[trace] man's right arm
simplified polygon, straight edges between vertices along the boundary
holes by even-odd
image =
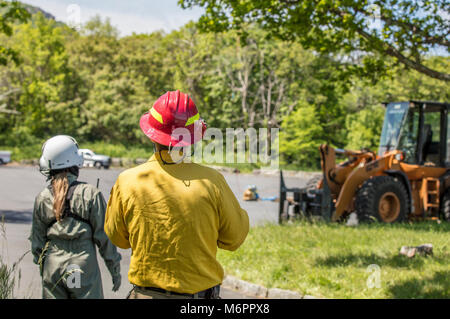
[[[126,226],[124,220],[123,209],[123,205],[120,192],[119,184],[119,180],[117,180],[111,191],[109,200],[107,206],[105,218],[104,230],[107,235],[113,244],[123,249],[127,249],[131,247],[129,241],[129,234]]]
[[[249,220],[247,212],[243,209],[241,207],[238,201],[222,175],[220,173],[220,181],[218,185],[218,194],[219,226],[219,230],[218,247],[222,249],[233,251],[240,247],[247,235],[249,230]]]

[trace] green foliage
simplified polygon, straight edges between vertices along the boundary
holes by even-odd
[[[119,35],[119,31],[115,27],[111,25],[109,17],[104,22],[98,14],[92,18],[85,24],[83,29],[82,34],[95,37],[103,37],[117,39]]]
[[[101,141],[95,142],[84,142],[80,143],[80,148],[84,148],[89,149],[93,151],[98,154],[106,154],[112,157],[125,158],[135,159],[139,158],[142,159],[146,159],[151,157],[153,153],[153,147],[150,141],[141,145],[130,146],[119,144],[108,144]]]
[[[15,116],[10,119],[0,119],[0,131],[5,131],[6,136],[2,142],[15,143],[28,143],[33,137],[41,138],[60,133],[74,134],[79,123],[79,119],[81,101],[78,91],[81,82],[77,75],[76,71],[69,66],[67,53],[65,49],[65,37],[72,31],[68,28],[56,26],[54,21],[47,19],[39,12],[34,17],[33,21],[20,25],[14,26],[14,35],[10,40],[12,48],[21,52],[22,64],[0,70],[3,80],[2,86],[9,88],[16,88],[20,93],[11,96],[7,102],[24,116],[19,117]]]
[[[384,116],[384,110],[382,106],[378,105],[364,109],[357,113],[349,114],[346,119],[346,126],[348,129],[347,144],[346,149],[358,150],[366,148],[376,152],[378,149]]]
[[[398,100],[406,100],[410,99],[421,100],[428,100],[444,102],[448,102],[450,99],[450,85],[446,82],[442,81],[425,76],[423,74],[413,71],[409,71],[398,68],[393,68],[392,73],[396,72],[383,83],[380,84],[386,97],[389,101]],[[424,61],[425,64],[431,68],[444,72],[450,70],[450,57],[432,56]]]
[[[318,147],[322,143],[351,148],[377,147],[382,117],[381,102],[414,99],[448,101],[450,92],[446,82],[433,79],[417,72],[400,68],[390,59],[385,59],[385,64],[391,66],[388,73],[372,73],[377,83],[349,70],[350,56],[309,50],[299,43],[271,37],[271,31],[250,23],[241,23],[242,30],[227,30],[221,33],[201,33],[196,23],[189,23],[180,29],[167,34],[160,32],[119,37],[119,32],[106,20],[96,16],[78,32],[45,16],[35,7],[30,22],[11,25],[11,37],[0,36],[8,47],[19,52],[23,63],[0,66],[0,143],[2,149],[13,150],[13,160],[39,158],[41,144],[48,138],[57,134],[74,135],[81,145],[86,145],[98,152],[117,157],[146,158],[152,153],[151,144],[138,127],[140,116],[147,111],[158,97],[167,91],[179,89],[191,95],[209,127],[224,128],[281,128],[281,166],[291,168],[318,169],[320,165]],[[424,64],[441,72],[449,69],[449,57],[432,56],[424,60]],[[255,166],[243,164],[236,167],[251,171]]]
[[[444,13],[448,11],[448,3],[444,1],[380,0],[372,1],[361,0],[339,1],[307,1],[295,0],[289,1],[255,0],[178,0],[183,8],[198,6],[205,7],[205,12],[199,21],[201,29],[220,32],[233,28],[240,30],[242,26],[250,22],[257,23],[272,34],[283,39],[299,41],[305,48],[311,48],[322,53],[356,53],[362,65],[354,64],[350,68],[358,73],[362,73],[370,77],[374,72],[386,71],[385,56],[391,56],[408,68],[412,68],[431,77],[450,82],[448,70],[440,71],[426,66],[423,62],[424,56],[434,49],[449,50],[449,25]]]
[[[19,259],[10,266],[7,262],[8,253],[7,249],[5,250],[3,246],[7,239],[6,235],[6,231],[4,217],[0,218],[0,243],[2,244],[0,258],[0,299],[14,299],[15,297],[16,288],[20,285],[21,275],[21,271],[19,268],[19,264],[23,259],[30,251],[25,252]]]
[[[274,287],[283,289],[294,290],[300,293],[325,298],[394,298],[399,299],[408,298],[448,298],[450,294],[450,274],[448,266],[450,259],[448,236],[450,229],[450,223],[437,224],[436,222],[407,224],[375,224],[350,227],[340,224],[300,222],[282,226],[270,224],[251,228],[248,237],[242,246],[235,252],[218,250],[218,258],[227,274],[270,288]],[[402,246],[416,246],[430,242],[434,248],[434,256],[409,258],[398,254]],[[369,288],[367,284],[369,276],[373,274],[367,267],[374,264],[380,266],[380,288]]]
[[[281,164],[293,164],[303,168],[320,168],[320,162],[319,146],[323,143],[324,129],[320,124],[318,115],[314,106],[310,105],[301,105],[297,110],[285,118],[281,126],[280,133],[280,152],[282,159]]]
[[[0,299],[12,299],[14,291],[15,283],[14,273],[14,269],[12,269],[2,262],[0,255]]]
[[[31,144],[19,144],[19,146],[3,145],[0,144],[0,150],[12,151],[11,158],[12,161],[18,161],[34,159],[39,159],[41,155],[42,145],[46,140],[36,140],[36,142]]]
[[[12,24],[17,21],[23,23],[29,19],[30,15],[28,11],[17,1],[8,1],[0,0],[0,40],[4,38],[3,34],[7,36],[11,36],[13,32]],[[11,60],[17,64],[19,64],[20,59],[17,51],[7,46],[0,44],[0,65],[5,65]]]
[[[450,101],[450,91],[448,86],[445,82],[434,79],[414,71],[408,71],[397,68],[391,68],[391,76],[386,77],[375,86],[360,79],[355,80],[349,93],[344,95],[342,98],[343,103],[349,112],[346,117],[347,139],[346,149],[355,149],[368,148],[374,151],[378,149],[379,140],[384,116],[384,110],[381,106],[381,102],[385,102],[415,100],[428,100],[446,102]],[[446,57],[432,57],[425,62],[437,70],[443,71],[450,68],[450,58]]]

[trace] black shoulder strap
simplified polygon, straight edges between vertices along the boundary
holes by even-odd
[[[76,181],[70,185],[66,195],[65,206],[64,212],[62,218],[69,217],[71,217],[79,221],[86,223],[92,228],[92,227],[89,220],[82,218],[80,215],[72,213],[70,205],[70,202],[73,196],[76,187],[81,184],[85,184],[87,183]],[[47,226],[49,228],[54,225],[57,221],[55,217]],[[49,188],[53,196],[53,194],[51,184],[50,184]]]
[[[66,201],[70,201],[72,198],[76,187],[81,184],[85,184],[84,182],[74,181],[69,187],[69,188],[66,195]]]
[[[72,197],[75,189],[76,187],[77,186],[81,184],[86,184],[85,182],[75,181],[69,185],[69,187],[66,196],[66,200],[71,200]],[[53,197],[53,188],[51,182],[48,186],[48,188],[49,190]]]

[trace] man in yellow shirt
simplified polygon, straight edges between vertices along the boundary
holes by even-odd
[[[185,94],[178,91],[166,93],[157,100],[150,111],[142,116],[140,123],[141,129],[155,143],[155,153],[146,163],[121,173],[111,191],[105,219],[105,232],[113,243],[123,249],[132,248],[132,253],[128,277],[134,287],[128,298],[217,298],[224,275],[223,269],[216,259],[217,247],[232,251],[237,249],[246,238],[249,228],[248,214],[241,207],[222,175],[216,170],[193,163],[181,162],[173,159],[168,149],[172,146],[182,146],[191,145],[201,139],[206,128],[200,117],[194,102]],[[191,133],[180,137],[172,133],[177,128],[185,128]],[[194,130],[200,127],[200,132]]]

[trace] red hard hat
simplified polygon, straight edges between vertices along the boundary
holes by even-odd
[[[140,122],[141,130],[152,140],[160,144],[168,146],[186,146],[191,145],[201,140],[206,129],[206,125],[200,117],[196,106],[194,102],[188,95],[177,90],[168,92],[163,95],[156,101],[151,109],[141,117]]]

